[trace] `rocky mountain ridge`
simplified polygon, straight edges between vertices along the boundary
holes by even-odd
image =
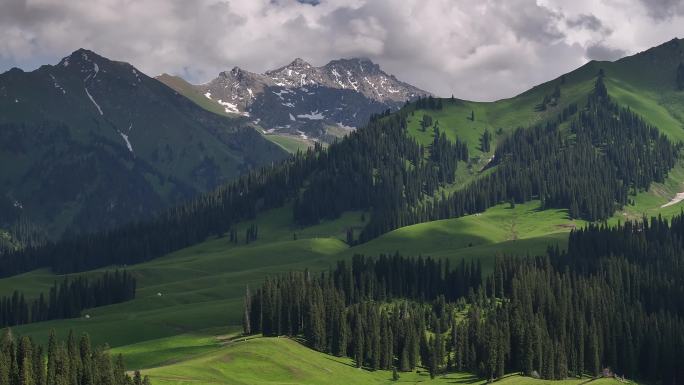
[[[323,140],[330,140],[366,123],[370,115],[389,109],[396,110],[405,103],[430,93],[399,80],[383,71],[380,66],[367,59],[358,58],[333,60],[321,67],[314,66],[299,57],[287,65],[261,74],[235,67],[229,71],[221,72],[218,77],[204,84],[193,86],[194,90],[205,98],[219,105],[228,113],[249,117],[253,122],[262,126],[267,133],[282,133]],[[165,81],[166,76],[160,76],[159,80],[173,87],[173,83]]]

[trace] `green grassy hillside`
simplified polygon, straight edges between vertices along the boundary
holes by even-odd
[[[350,212],[336,220],[305,228],[292,225],[291,209],[287,207],[266,212],[253,221],[243,223],[238,226],[239,233],[255,222],[259,227],[260,238],[255,243],[234,245],[226,237],[213,239],[149,262],[127,267],[138,279],[137,298],[132,301],[85,311],[91,318],[52,321],[15,327],[15,332],[30,334],[44,342],[51,327],[64,334],[69,329],[91,333],[95,342],[119,346],[215,327],[240,326],[242,298],[246,285],[256,287],[265,276],[307,268],[313,271],[327,270],[339,259],[348,258],[357,253],[372,255],[383,252],[392,253],[399,251],[405,255],[431,255],[453,259],[482,257],[486,269],[496,253],[520,255],[542,253],[548,244],[564,243],[565,235],[576,223],[567,219],[564,210],[540,211],[536,201],[510,209],[505,205],[498,206],[482,214],[406,227],[387,234],[371,242],[350,248],[344,241],[348,227],[359,228],[363,225],[361,212]],[[44,270],[40,270],[0,280],[0,293],[9,293],[14,289],[24,291],[30,297],[46,291],[58,277]],[[94,271],[83,274],[98,274]]]
[[[328,355],[311,350],[288,338],[236,338],[220,337],[210,343],[203,337],[192,338],[184,335],[178,342],[189,342],[192,346],[194,341],[207,348],[193,357],[176,362],[166,362],[157,367],[142,372],[151,377],[153,383],[163,385],[207,384],[332,384],[366,384],[370,385],[393,384],[486,384],[485,380],[479,379],[467,373],[452,373],[431,379],[427,371],[419,369],[412,372],[399,373],[400,377],[398,381],[392,381],[392,372],[383,370],[373,371],[360,370],[354,367],[352,360]],[[539,385],[546,384],[571,385],[587,383],[599,385],[610,385],[620,383],[613,379],[601,379],[588,382],[589,378],[554,381],[538,380],[517,375],[510,375],[496,382],[503,385]],[[133,354],[165,355],[164,340],[128,349],[120,349],[114,350],[128,355]]]

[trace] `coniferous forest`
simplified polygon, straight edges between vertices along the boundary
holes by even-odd
[[[95,279],[80,277],[73,279],[67,277],[58,285],[56,281],[47,295],[41,293],[39,297],[31,301],[26,300],[24,294],[15,290],[11,296],[0,297],[0,327],[14,326],[28,323],[59,319],[79,317],[84,309],[124,302],[135,298],[136,282],[135,278],[125,271],[117,271],[113,273],[105,272],[102,276]]]
[[[141,376],[137,371],[132,379],[126,372],[123,359],[120,355],[113,360],[103,347],[93,347],[87,334],[82,335],[78,341],[72,331],[66,341],[58,341],[53,330],[50,334],[47,348],[37,344],[29,337],[14,338],[11,330],[7,329],[0,341],[0,384],[7,385],[89,385],[93,384],[102,385],[150,385],[149,379]]]
[[[567,251],[550,248],[546,256],[522,258],[497,257],[493,274],[482,280],[480,266],[462,263],[452,269],[447,261],[383,256],[376,259],[356,256],[349,263],[342,261],[327,273],[315,276],[308,272],[292,273],[267,279],[261,288],[245,296],[244,332],[303,337],[310,347],[323,352],[353,358],[357,366],[373,370],[398,368],[404,372],[423,365],[434,375],[452,371],[470,371],[493,380],[513,371],[552,380],[587,374],[595,376],[607,370],[629,378],[653,383],[676,384],[684,380],[684,322],[680,316],[684,310],[684,292],[680,283],[684,264],[684,213],[669,221],[658,218],[616,226],[595,225],[571,232]]]
[[[545,124],[518,129],[496,146],[494,157],[488,166],[492,171],[449,195],[437,193],[439,187],[454,182],[456,169],[463,166],[469,157],[467,144],[460,140],[451,141],[435,126],[433,143],[426,149],[408,133],[407,122],[416,107],[411,104],[395,114],[385,113],[372,117],[366,128],[354,132],[325,149],[318,145],[285,161],[260,169],[187,204],[164,212],[151,221],[135,223],[105,232],[80,236],[9,251],[1,255],[0,276],[7,276],[45,266],[60,274],[81,271],[108,265],[121,265],[142,262],[200,242],[211,236],[229,234],[237,241],[233,226],[238,222],[254,218],[260,212],[291,203],[295,221],[301,225],[310,225],[326,219],[333,219],[350,210],[370,211],[370,220],[354,241],[364,242],[402,226],[477,213],[500,203],[540,199],[544,208],[567,208],[572,217],[593,220],[605,219],[627,203],[629,193],[647,189],[652,182],[662,182],[677,159],[680,148],[628,109],[621,108],[609,98],[601,71],[585,106],[568,105],[558,114],[558,118]],[[423,98],[418,103],[429,110],[443,108],[441,99]],[[253,241],[256,231],[244,235],[247,242]],[[489,146],[487,135],[479,146]]]

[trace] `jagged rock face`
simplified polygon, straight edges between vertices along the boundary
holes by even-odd
[[[389,109],[397,109],[406,102],[428,93],[383,72],[378,65],[367,59],[346,59],[334,60],[321,67],[316,67],[298,58],[286,66],[260,74],[246,71],[237,67],[222,73],[215,79],[205,84],[196,86],[197,90],[207,98],[221,105],[227,112],[251,117],[254,122],[261,125],[267,132],[291,133],[311,138],[326,140],[366,123],[370,115]]]

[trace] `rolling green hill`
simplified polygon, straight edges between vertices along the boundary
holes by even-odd
[[[224,337],[238,329],[242,312],[242,298],[246,285],[257,286],[267,276],[293,270],[324,271],[340,260],[359,254],[373,255],[398,252],[404,255],[445,257],[455,261],[465,258],[481,260],[485,272],[491,271],[493,258],[497,254],[518,255],[541,254],[551,245],[565,246],[570,229],[586,225],[586,221],[570,219],[566,209],[543,209],[539,200],[521,204],[498,204],[482,213],[401,227],[361,244],[350,246],[345,243],[347,229],[361,230],[369,221],[373,212],[347,211],[340,218],[309,226],[296,225],[291,204],[259,213],[255,219],[238,223],[235,228],[240,236],[253,224],[258,224],[259,236],[255,242],[233,244],[225,237],[212,237],[204,242],[147,262],[127,267],[138,279],[137,298],[130,302],[88,310],[89,318],[52,321],[16,327],[15,331],[45,341],[49,328],[56,328],[61,335],[69,329],[89,332],[95,342],[108,343],[117,352],[125,353],[128,365],[151,375],[154,384],[225,383],[390,383],[391,373],[362,371],[351,367],[348,361],[314,352],[288,339],[255,338],[246,341]],[[432,132],[420,129],[420,121],[425,114],[431,115],[450,139],[467,141],[470,161],[460,163],[455,184],[442,187],[440,191],[457,191],[492,171],[486,169],[497,145],[515,129],[555,119],[559,112],[572,103],[584,105],[599,71],[603,69],[608,93],[618,104],[630,108],[675,141],[684,140],[684,106],[681,92],[675,90],[673,74],[682,57],[684,42],[675,40],[646,52],[614,62],[591,62],[577,70],[513,98],[490,103],[443,99],[442,110],[417,109],[411,104],[407,127],[412,137],[427,148],[433,139]],[[609,223],[659,214],[669,217],[680,212],[682,204],[671,200],[684,190],[684,170],[680,161],[662,183],[653,183],[649,189],[630,196],[632,202],[608,219]],[[0,280],[0,296],[18,288],[33,298],[48,289],[57,276],[44,269]],[[430,381],[425,373],[404,373],[400,383],[478,383],[478,379],[455,373]],[[478,140],[486,129],[494,134],[491,152],[481,152]],[[501,384],[545,384],[550,382],[512,376],[499,380]],[[561,97],[547,101],[558,85]],[[591,384],[613,384],[613,380],[596,380]],[[567,380],[558,384],[582,383],[587,380]],[[659,71],[644,71],[645,66],[657,66]]]
[[[350,247],[344,241],[346,228],[363,226],[360,212],[348,213],[339,219],[304,228],[293,226],[289,208],[275,209],[237,227],[240,232],[255,223],[259,225],[260,238],[254,243],[234,245],[225,237],[217,238],[152,261],[127,267],[138,279],[137,297],[133,301],[89,310],[90,319],[58,320],[15,327],[16,333],[28,333],[44,341],[49,329],[54,328],[63,334],[70,328],[91,333],[95,342],[119,346],[146,340],[172,336],[179,333],[231,325],[237,328],[241,319],[242,298],[246,284],[255,287],[267,276],[286,271],[309,269],[313,271],[327,270],[339,260],[360,253],[368,254],[400,252],[405,255],[431,255],[451,258],[455,261],[462,257],[482,257],[486,269],[496,253],[522,255],[544,252],[548,242],[564,244],[564,236],[576,223],[567,219],[564,211],[539,211],[537,202],[512,208],[502,205],[480,215],[415,225],[397,230],[366,244]],[[0,280],[0,294],[22,289],[30,299],[47,290],[58,277],[44,270],[28,273]],[[537,228],[536,221],[549,221]]]
[[[308,349],[298,343],[287,338],[250,338],[245,340],[240,338],[223,338],[214,342],[214,347],[192,359],[178,363],[171,363],[143,372],[150,376],[154,384],[172,384],[176,385],[228,383],[233,384],[283,384],[289,383],[306,384],[366,384],[370,385],[393,384],[486,384],[486,381],[465,373],[448,374],[431,379],[426,370],[401,373],[398,381],[393,381],[391,371],[368,371],[356,369],[350,359],[324,355]],[[540,384],[576,385],[587,383],[589,378],[560,381],[546,381],[515,375],[510,375],[496,382],[505,385],[535,385]],[[129,350],[121,350],[125,353],[146,351],[152,354],[161,344],[150,344]],[[599,379],[588,383],[598,385],[610,385],[621,383],[613,379]]]

